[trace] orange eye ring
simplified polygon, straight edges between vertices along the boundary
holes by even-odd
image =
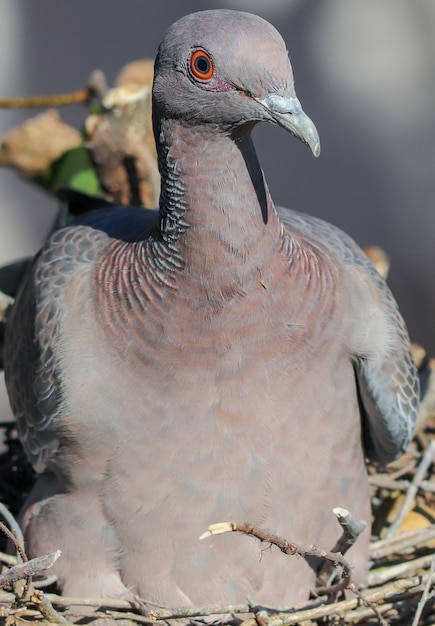
[[[201,80],[206,81],[210,80],[213,76],[214,72],[214,65],[213,61],[211,57],[208,53],[201,49],[196,49],[192,54],[190,58],[190,70],[193,76],[197,79]]]

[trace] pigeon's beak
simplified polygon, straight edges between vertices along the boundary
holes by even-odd
[[[320,153],[320,139],[316,128],[313,122],[304,112],[299,101],[296,97],[284,97],[272,92],[263,99],[256,99],[268,112],[272,121],[289,131],[295,136],[310,147],[314,156],[318,157]]]

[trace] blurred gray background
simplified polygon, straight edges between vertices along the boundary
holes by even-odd
[[[92,70],[101,68],[111,82],[124,64],[138,58],[153,57],[166,27],[186,13],[202,9],[224,7],[256,12],[276,25],[287,42],[295,75],[296,90],[306,112],[315,120],[322,142],[322,158],[315,160],[307,148],[279,129],[264,125],[255,130],[257,148],[275,202],[322,217],[346,230],[360,245],[379,244],[390,254],[392,265],[389,282],[406,320],[413,340],[422,343],[435,355],[435,287],[433,283],[435,213],[435,0],[234,0],[230,1],[122,0],[0,0],[0,97],[69,92],[83,87]],[[37,252],[55,213],[55,204],[44,193],[23,182],[11,171],[0,170],[0,264]],[[0,135],[37,111],[0,111]],[[86,113],[79,106],[60,109],[63,118],[79,127]],[[0,385],[1,420],[7,417],[4,388]]]

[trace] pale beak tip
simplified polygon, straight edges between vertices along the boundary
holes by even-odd
[[[310,145],[310,147],[314,156],[316,158],[320,156],[321,149],[320,144],[320,142],[317,142],[317,143]]]

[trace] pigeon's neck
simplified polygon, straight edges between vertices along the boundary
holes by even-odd
[[[189,273],[203,279],[205,274],[220,272],[238,274],[232,278],[243,282],[243,274],[252,274],[252,267],[262,266],[266,258],[279,244],[281,229],[252,141],[250,132],[233,136],[201,127],[189,127],[177,122],[164,120],[157,131],[159,163],[162,180],[160,204],[159,239],[174,256],[178,257],[181,264],[188,259]],[[222,280],[217,274],[216,281]]]

